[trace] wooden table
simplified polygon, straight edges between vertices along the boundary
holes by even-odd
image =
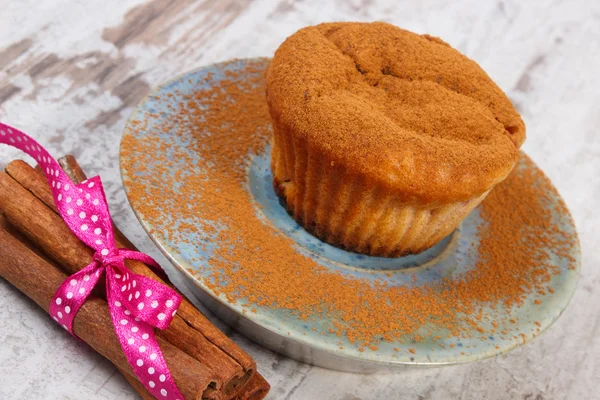
[[[90,175],[102,174],[115,221],[138,246],[169,267],[141,229],[125,199],[118,171],[118,143],[124,123],[136,103],[158,83],[197,66],[238,57],[270,56],[284,38],[305,25],[334,20],[384,20],[414,31],[439,36],[478,62],[508,94],[522,114],[529,132],[524,148],[554,181],[571,209],[579,230],[583,254],[583,269],[579,286],[570,307],[552,328],[535,341],[507,355],[471,365],[433,369],[406,369],[395,374],[363,376],[336,372],[301,364],[266,350],[230,331],[231,336],[255,357],[262,371],[273,387],[269,399],[516,399],[531,400],[600,398],[597,387],[600,382],[600,272],[600,105],[600,3],[591,1],[408,1],[399,6],[397,1],[234,1],[98,0],[0,0],[0,119],[35,136],[56,156],[72,152]],[[39,308],[4,281],[0,282],[0,399],[134,399],[135,394],[109,363],[60,329]],[[21,155],[3,146],[0,159],[5,161]]]

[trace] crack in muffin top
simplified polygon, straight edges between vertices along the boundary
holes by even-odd
[[[267,72],[267,99],[272,117],[285,127],[285,134],[306,142],[311,150],[384,189],[399,192],[407,202],[443,203],[466,200],[486,191],[505,178],[516,163],[519,148],[525,139],[525,125],[505,94],[477,64],[438,38],[412,33],[389,24],[378,23],[327,23],[302,29],[288,38],[276,52]]]

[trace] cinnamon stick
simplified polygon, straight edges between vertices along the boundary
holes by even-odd
[[[179,336],[179,333],[189,333],[190,329],[195,330],[242,366],[244,374],[239,374],[224,383],[225,393],[235,398],[239,395],[248,396],[249,390],[256,394],[252,399],[262,399],[268,392],[271,386],[255,370],[254,360],[218,329],[182,295],[183,300],[177,315],[169,329],[164,333],[164,338],[206,364],[207,359],[202,357],[202,353],[197,353],[193,351],[196,345],[194,341],[195,334]],[[34,170],[25,162],[17,160],[9,164],[6,169],[14,178],[56,212],[55,205],[47,182],[40,170]],[[65,156],[58,160],[63,169],[76,184],[88,179],[73,156]],[[161,281],[144,263],[127,261],[127,265],[135,272],[152,278]],[[120,247],[135,249],[134,245],[115,226],[114,231],[116,243]],[[73,268],[63,268],[71,274],[77,270]],[[188,327],[180,323],[181,318]],[[174,286],[167,282],[173,289],[177,290]],[[74,266],[78,269],[82,266]]]
[[[169,282],[162,282],[170,285],[173,289],[178,291],[182,296],[183,300],[178,311],[178,316],[188,324],[203,335],[208,340],[217,346],[230,357],[240,364],[246,373],[246,376],[239,378],[240,384],[244,383],[256,368],[254,360],[228,337],[224,334],[198,310],[194,307],[192,303]],[[59,163],[63,169],[75,183],[79,183],[87,179],[86,175],[72,155],[69,155],[59,158]],[[114,224],[115,240],[118,246],[125,248],[136,249],[135,247]],[[136,268],[135,272],[155,279],[160,280],[147,266],[142,263],[132,261],[131,265]],[[42,185],[47,193],[50,193],[49,185]],[[50,197],[50,203],[54,206],[51,195]],[[42,189],[38,189],[38,192],[45,191]],[[37,175],[41,175],[40,171]]]
[[[267,394],[270,389],[269,383],[259,373],[255,373],[249,380],[246,384],[241,392],[235,398],[235,400],[260,400],[264,398]]]
[[[37,303],[41,307],[48,312],[50,303],[56,290],[67,277],[0,226],[0,275]],[[106,302],[91,295],[78,312],[73,325],[74,333],[85,342],[127,374],[133,377],[133,372],[122,350],[113,328],[111,319]],[[158,338],[161,349],[174,380],[185,399],[223,399],[222,394],[212,389],[214,378],[212,371],[165,340]]]
[[[253,359],[217,328],[183,296],[183,300],[177,314],[190,325],[240,364],[246,370],[255,369],[255,363]],[[42,173],[34,170],[28,164],[21,160],[16,160],[6,165],[6,172],[19,182],[22,186],[31,191],[48,206],[56,212],[56,207],[53,200],[50,189]],[[73,156],[67,155],[58,160],[63,169],[76,184],[88,179]],[[155,274],[152,270],[142,263],[135,261],[127,261],[127,265],[136,273],[146,276],[168,285],[177,290],[170,282],[165,282]],[[134,245],[114,226],[115,241],[118,247],[136,249]]]
[[[26,163],[19,161],[12,161],[5,170],[28,187],[26,189],[5,173],[0,173],[0,206],[9,222],[70,274],[74,273],[92,262],[93,250],[89,248],[74,235],[62,220],[62,218],[47,206],[54,205],[51,196],[49,205],[45,204],[33,194],[48,200],[48,195],[43,193],[49,190],[45,178]],[[255,369],[253,361],[250,357],[252,368],[244,370],[240,364],[212,342],[208,340],[196,326],[188,323],[184,317],[191,316],[195,322],[204,317],[205,321],[202,325],[203,329],[211,331],[205,327],[209,324],[223,336],[226,336],[219,331],[185,299],[167,330],[156,330],[157,335],[173,344],[195,359],[200,361],[214,373],[217,388],[231,396],[250,376]],[[127,260],[126,265],[134,272],[162,282],[163,281],[143,263]],[[191,311],[190,307],[202,317],[200,318]]]
[[[3,214],[0,214],[0,227],[18,240],[24,245],[58,270],[60,269],[53,261],[48,259],[44,254],[16,229],[10,225]],[[139,395],[144,400],[151,400],[155,399],[137,379],[137,378],[130,375],[125,371],[115,366],[119,370],[126,380]]]
[[[0,214],[0,228],[3,229],[18,240],[25,246],[32,251],[49,264],[52,265],[55,269],[60,270],[60,269],[52,260],[48,259],[42,251],[34,245],[24,236],[20,232],[10,225],[3,214]],[[154,400],[154,398],[135,376],[130,375],[129,373],[115,365],[115,366],[134,390],[138,393],[143,400]],[[256,379],[250,379],[244,388],[244,393],[250,393],[255,391]],[[263,380],[265,380],[259,374],[255,374]],[[270,387],[265,381],[267,388]],[[213,389],[206,389],[210,392]]]

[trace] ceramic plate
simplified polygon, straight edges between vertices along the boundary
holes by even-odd
[[[498,333],[505,328],[524,333],[521,339],[491,335],[483,340],[478,332],[473,331],[472,338],[446,339],[443,327],[431,327],[432,333],[418,342],[408,340],[401,343],[380,343],[376,351],[361,351],[345,337],[319,334],[326,323],[322,318],[304,320],[277,309],[251,305],[247,301],[229,302],[224,295],[215,293],[206,283],[212,274],[211,255],[217,243],[212,243],[211,235],[187,229],[173,236],[160,227],[195,224],[174,210],[164,209],[151,213],[140,211],[140,202],[161,202],[160,198],[139,197],[140,192],[149,189],[149,176],[160,173],[163,182],[175,182],[161,196],[176,196],[179,189],[178,177],[196,168],[210,174],[211,163],[206,163],[186,145],[193,138],[184,138],[160,127],[175,111],[178,102],[206,85],[214,85],[226,76],[226,71],[242,70],[249,59],[208,66],[178,77],[158,88],[141,102],[126,125],[123,137],[136,143],[144,143],[144,153],[121,152],[120,162],[123,182],[132,207],[140,221],[153,240],[181,273],[185,274],[190,287],[206,306],[229,325],[266,347],[307,363],[339,370],[366,372],[407,365],[434,366],[474,361],[502,354],[528,341],[550,326],[565,309],[575,289],[579,265],[579,248],[576,241],[566,254],[554,255],[552,249],[546,249],[558,271],[551,279],[552,292],[545,295],[541,304],[534,304],[538,298],[537,292],[529,294],[521,306],[502,311],[516,323],[495,320],[490,309],[490,319],[483,324],[499,324]],[[247,154],[244,160],[236,160],[248,164],[245,187],[249,194],[247,201],[255,202],[256,218],[291,238],[297,251],[310,257],[329,270],[368,281],[387,279],[390,285],[406,285],[423,284],[444,277],[454,277],[471,270],[478,259],[478,227],[483,223],[479,209],[475,209],[454,233],[429,250],[418,255],[398,258],[369,257],[348,252],[324,243],[310,235],[290,217],[273,191],[271,174],[269,166],[270,149],[267,145],[259,154]],[[566,232],[576,235],[572,220],[566,211],[553,213],[554,220]],[[194,165],[173,159],[169,169],[159,168],[160,160],[183,151]],[[561,200],[553,193],[548,193],[551,207]],[[520,163],[516,168],[537,168]],[[266,66],[268,61],[252,60]],[[245,312],[250,307],[256,308],[256,312]],[[235,79],[246,79],[242,74]]]

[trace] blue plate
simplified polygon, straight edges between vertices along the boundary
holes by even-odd
[[[246,62],[261,63],[264,69],[269,60],[236,60],[235,61],[208,66],[186,74],[162,85],[142,101],[133,113],[124,130],[124,138],[144,144],[144,153],[121,152],[120,160],[123,183],[131,204],[138,218],[152,239],[176,267],[187,276],[190,287],[206,306],[228,324],[264,346],[299,360],[332,369],[359,372],[369,372],[397,366],[420,365],[436,366],[474,361],[504,353],[537,336],[557,319],[566,307],[575,289],[579,268],[580,251],[576,242],[570,250],[570,254],[554,254],[551,248],[546,250],[560,273],[553,275],[549,284],[555,292],[544,295],[542,304],[535,304],[539,294],[532,292],[521,306],[503,310],[503,320],[493,320],[498,312],[489,309],[489,320],[482,323],[485,329],[497,324],[496,332],[507,329],[524,333],[523,340],[490,336],[482,342],[480,333],[473,331],[473,338],[448,339],[444,327],[428,326],[430,332],[420,342],[380,343],[376,351],[361,351],[344,336],[320,335],[329,321],[319,317],[314,321],[301,319],[282,310],[250,304],[246,301],[230,302],[221,294],[216,294],[206,283],[212,274],[211,255],[217,245],[207,232],[182,230],[171,236],[164,227],[193,223],[172,210],[161,208],[145,215],[140,209],[140,201],[160,203],[161,199],[131,194],[149,187],[149,175],[161,173],[163,182],[174,182],[163,194],[168,199],[180,190],[178,179],[188,173],[190,166],[171,154],[186,153],[189,159],[195,159],[193,168],[201,168],[210,175],[210,166],[190,150],[188,144],[192,138],[185,138],[160,128],[183,98],[224,78],[226,71],[244,70]],[[369,257],[345,251],[322,242],[309,234],[290,217],[273,191],[270,167],[270,149],[268,145],[261,154],[248,154],[245,160],[233,160],[247,163],[248,181],[243,185],[249,192],[248,201],[255,202],[256,218],[293,239],[296,251],[309,256],[327,269],[352,277],[374,282],[384,280],[391,286],[427,284],[445,277],[457,277],[472,269],[478,258],[478,228],[483,222],[478,209],[474,210],[455,232],[430,249],[418,255],[396,258]],[[554,221],[565,231],[576,235],[571,217],[566,212],[553,214]],[[160,169],[160,160],[172,156],[170,170]],[[561,200],[552,193],[547,193],[554,205]],[[521,163],[516,168],[536,168]],[[249,307],[256,308],[256,313],[244,312]],[[576,268],[569,264],[568,257],[575,260]],[[137,129],[140,125],[147,126],[144,130]],[[251,73],[261,74],[261,69]],[[191,245],[202,242],[203,246]]]

